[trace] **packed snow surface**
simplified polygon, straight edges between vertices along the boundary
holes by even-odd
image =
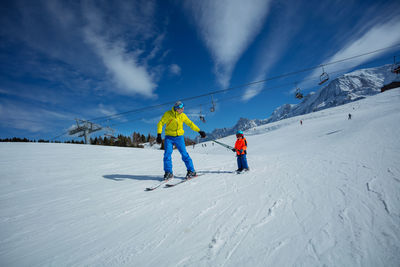
[[[145,188],[159,183],[163,174],[162,161],[163,151],[155,150],[62,144],[0,143],[0,266],[296,266],[400,266],[400,89],[395,89],[349,104],[256,127],[245,132],[248,143],[248,160],[251,171],[240,176],[231,172],[237,168],[234,153],[221,146],[207,142],[206,146],[187,147],[197,171],[203,175],[172,188],[161,187],[154,191],[146,192]],[[173,155],[175,182],[185,175],[186,170],[176,150]],[[234,135],[219,141],[234,145]],[[348,113],[353,114],[352,119],[348,121]]]

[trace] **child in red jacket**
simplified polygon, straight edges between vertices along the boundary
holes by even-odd
[[[236,134],[237,140],[235,144],[235,148],[231,151],[236,152],[237,156],[237,160],[238,168],[236,171],[239,173],[243,171],[249,171],[246,154],[247,154],[247,141],[244,137],[243,132],[239,130]]]

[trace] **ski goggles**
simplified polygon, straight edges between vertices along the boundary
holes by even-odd
[[[175,110],[180,109],[182,109],[184,107],[183,103],[179,103],[179,104],[174,106],[174,108]]]

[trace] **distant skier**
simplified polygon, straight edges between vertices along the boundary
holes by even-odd
[[[352,116],[350,112],[348,115],[348,120],[351,120]]]
[[[232,149],[233,152],[236,152],[237,156],[237,160],[238,168],[236,171],[239,173],[243,171],[249,171],[246,154],[247,154],[247,141],[244,137],[244,136],[243,132],[239,130],[236,134],[237,140],[235,144],[235,148]]]
[[[183,113],[184,107],[183,103],[181,101],[177,101],[171,110],[165,112],[161,119],[157,125],[157,143],[162,143],[161,133],[164,125],[166,124],[165,133],[164,152],[164,156],[163,161],[165,174],[164,175],[164,179],[168,179],[173,177],[172,162],[171,156],[173,151],[173,145],[175,145],[180,153],[185,164],[187,169],[187,173],[186,177],[188,178],[196,176],[196,173],[193,164],[192,160],[186,150],[184,137],[183,122],[187,125],[194,131],[198,132],[202,138],[206,137],[205,132],[200,130],[187,116],[187,115]]]
[[[303,123],[303,121],[301,119],[300,122],[301,126]]]

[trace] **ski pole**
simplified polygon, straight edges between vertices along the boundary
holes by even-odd
[[[231,150],[235,148],[228,145],[215,140],[211,140],[214,142],[226,148]]]

